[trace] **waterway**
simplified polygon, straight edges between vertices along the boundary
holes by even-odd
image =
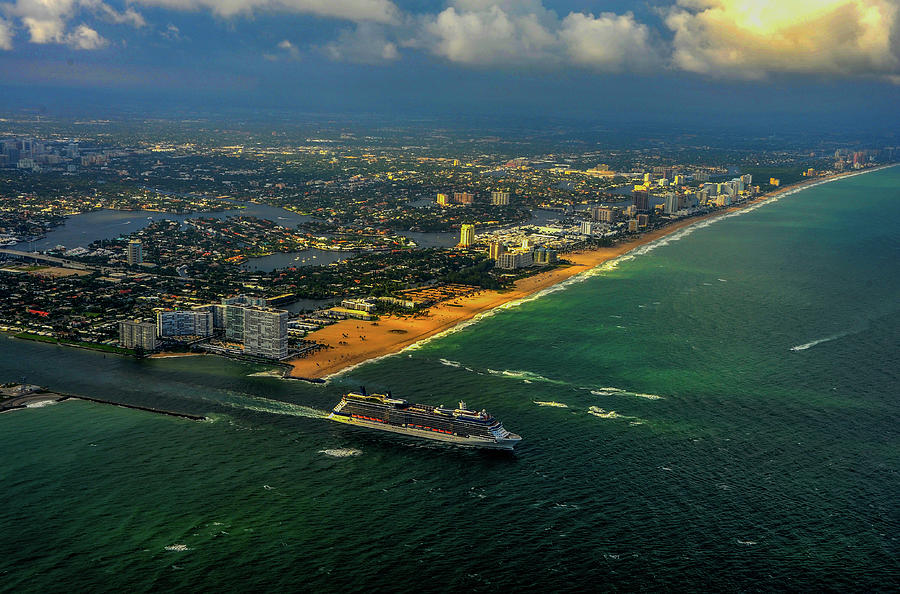
[[[246,203],[246,208],[232,209],[222,211],[205,213],[178,214],[149,211],[123,211],[106,209],[69,216],[63,224],[50,230],[44,238],[30,242],[21,242],[12,248],[29,251],[43,251],[62,245],[70,249],[76,247],[86,247],[95,240],[115,239],[140,230],[155,221],[168,220],[182,222],[188,219],[200,217],[222,219],[232,216],[253,216],[270,220],[282,226],[293,228],[301,222],[312,220],[313,217],[302,215],[283,209],[266,205]]]

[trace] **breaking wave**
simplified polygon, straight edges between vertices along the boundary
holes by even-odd
[[[403,353],[420,349],[433,341],[464,330],[469,327],[495,315],[503,310],[512,309],[550,294],[565,290],[572,285],[584,282],[588,279],[616,269],[620,264],[651,252],[659,247],[681,240],[699,229],[703,229],[717,222],[747,214],[769,204],[775,203],[782,199],[814,187],[842,179],[877,171],[880,167],[836,178],[824,180],[791,190],[730,213],[715,216],[690,224],[679,230],[637,247],[619,256],[528,296],[503,304],[463,321],[448,329],[414,343],[395,353],[391,353],[367,360],[341,370],[324,378],[326,381],[350,371],[360,366]]]
[[[358,456],[364,453],[360,450],[351,448],[337,448],[335,449],[329,449],[319,450],[319,453],[322,453],[328,456],[340,458]]]
[[[604,387],[601,388],[590,390],[590,393],[597,396],[630,396],[653,400],[660,400],[664,397],[654,394],[633,392],[613,387]]]
[[[164,546],[164,550],[168,551],[172,551],[181,552],[191,550],[188,546],[184,544],[177,543],[175,544]]]
[[[545,407],[568,408],[568,405],[563,403],[552,401],[534,401],[534,404]]]

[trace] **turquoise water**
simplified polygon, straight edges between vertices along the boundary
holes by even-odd
[[[393,357],[359,367],[323,387],[259,376],[264,367],[212,358],[135,361],[91,352],[0,338],[0,376],[104,398],[212,415],[204,424],[76,401],[0,415],[0,475],[4,496],[0,520],[0,589],[11,591],[194,589],[401,590],[766,590],[773,589],[894,590],[900,587],[898,379],[898,295],[900,291],[900,167],[816,187],[670,238],[603,271],[534,300],[501,310],[470,326]],[[515,455],[477,452],[353,430],[321,418],[344,390],[361,384],[434,405],[464,399],[473,407],[489,409],[526,440]]]

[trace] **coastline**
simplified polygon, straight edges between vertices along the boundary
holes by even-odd
[[[879,170],[888,166],[836,174],[790,185],[735,206],[701,216],[683,219],[612,246],[566,253],[565,257],[572,265],[547,271],[516,281],[512,289],[500,291],[482,289],[466,296],[435,304],[420,316],[384,316],[377,323],[348,319],[310,333],[307,337],[330,346],[307,357],[286,362],[292,367],[284,376],[321,382],[368,361],[395,354],[415,344],[447,331],[480,315],[507,304],[534,295],[622,256],[631,251],[701,222],[723,217],[787,194],[846,177]]]

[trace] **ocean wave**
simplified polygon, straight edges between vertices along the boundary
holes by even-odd
[[[561,385],[566,384],[566,382],[551,379],[530,371],[514,370],[501,370],[487,369],[486,371],[490,374],[496,376],[503,376],[529,382],[541,382]]]
[[[351,448],[336,448],[334,449],[329,449],[319,450],[318,453],[322,453],[328,456],[340,458],[358,456],[364,453],[360,450]]]
[[[588,413],[595,416],[606,419],[624,418],[620,415],[615,411],[608,411],[602,408],[595,406],[590,406],[588,409]]]
[[[537,405],[545,407],[568,408],[568,405],[563,403],[552,401],[532,401]]]
[[[57,404],[57,400],[40,400],[38,401],[33,401],[26,404],[26,408],[41,408]]]
[[[590,393],[597,396],[630,396],[653,400],[659,400],[664,398],[662,396],[654,394],[633,392],[613,387],[604,387],[596,389],[590,390]]]
[[[191,550],[187,545],[179,543],[175,544],[164,546],[164,550],[169,551],[182,552]]]
[[[445,330],[407,346],[396,353],[390,353],[364,361],[343,369],[325,377],[326,381],[349,372],[360,366],[378,361],[385,358],[420,349],[432,342],[464,330],[505,310],[516,308],[523,304],[531,302],[557,292],[566,290],[571,286],[581,283],[596,276],[615,270],[620,264],[649,253],[660,247],[668,245],[690,235],[697,230],[706,228],[714,223],[750,213],[766,205],[775,203],[784,198],[823,184],[881,169],[876,168],[833,179],[824,180],[799,188],[794,189],[733,212],[716,216],[693,223],[675,232],[634,248],[623,254],[575,275],[563,281],[520,299],[511,301],[476,315]]]
[[[448,360],[440,357],[439,362],[443,365],[452,367],[457,368],[461,367],[461,364],[459,362]]]
[[[248,377],[269,377],[280,378],[284,376],[284,371],[280,370],[269,370],[248,374]]]

